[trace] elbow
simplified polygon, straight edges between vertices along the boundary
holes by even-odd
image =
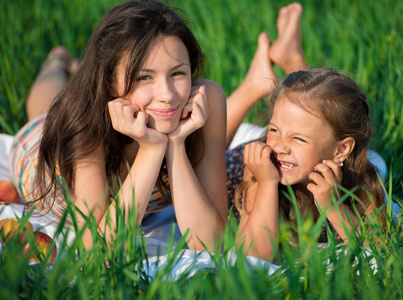
[[[278,246],[278,241],[276,236],[271,236],[266,239],[262,239],[257,236],[251,236],[243,230],[239,232],[236,238],[236,245],[237,249],[241,250],[246,256],[251,256],[271,262],[274,258],[275,251]]]
[[[223,237],[226,227],[226,222],[221,218],[217,218],[215,224],[207,229],[206,226],[202,226],[203,230],[201,232],[200,230],[194,231],[194,235],[189,232],[191,234],[190,238],[187,243],[189,249],[199,251],[203,251],[207,250],[213,253],[219,250],[222,243]]]

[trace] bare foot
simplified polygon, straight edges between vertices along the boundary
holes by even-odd
[[[270,61],[269,54],[271,47],[271,42],[268,35],[265,33],[261,33],[258,38],[258,47],[256,52],[253,58],[246,76],[245,77],[243,84],[247,85],[251,90],[251,92],[255,95],[254,99],[258,100],[265,97],[272,92],[273,89],[277,86],[278,80],[276,75],[272,67],[272,62]]]
[[[51,78],[59,80],[66,81],[69,76],[74,72],[78,65],[77,60],[72,60],[68,51],[65,47],[61,46],[57,46],[50,51],[46,60],[42,65],[40,72],[35,80],[40,81],[46,79],[51,79]]]
[[[301,4],[297,3],[293,3],[280,9],[277,21],[278,37],[271,47],[270,50],[270,59],[281,68],[282,68],[287,75],[294,71],[310,69],[305,60],[302,47],[300,25],[300,20],[303,10]]]
[[[42,65],[41,69],[34,82],[29,93],[26,106],[28,118],[30,120],[48,111],[49,108],[54,98],[58,95],[65,85],[69,76],[71,75],[73,68],[76,68],[76,62],[72,60],[68,51],[65,47],[59,46],[51,50],[46,60]]]
[[[72,59],[70,65],[70,67],[71,73],[75,73],[77,69],[79,64],[79,60],[77,59]]]

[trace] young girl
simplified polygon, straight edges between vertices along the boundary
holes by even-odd
[[[372,214],[384,204],[383,190],[374,167],[368,160],[367,155],[368,142],[372,132],[365,95],[358,86],[346,75],[331,69],[317,69],[309,71],[301,71],[290,73],[273,95],[275,102],[271,119],[269,123],[265,143],[256,142],[246,145],[244,150],[245,174],[245,182],[241,188],[243,195],[241,219],[239,229],[246,250],[252,242],[251,254],[267,259],[272,256],[272,241],[277,240],[279,211],[286,220],[293,221],[292,205],[282,191],[286,191],[286,184],[291,186],[297,198],[298,208],[304,216],[310,211],[316,220],[320,211],[325,212],[328,220],[341,238],[346,241],[348,234],[344,230],[360,230],[358,218],[353,209],[353,204],[357,207],[360,216],[364,217],[367,213]],[[355,194],[361,202],[355,201],[349,198],[337,207],[333,207],[332,194],[338,199],[342,193],[338,184],[349,190],[356,188]],[[380,216],[384,225],[384,211]]]
[[[202,242],[208,247],[214,247],[214,243],[225,227],[227,215],[227,203],[225,183],[225,96],[220,86],[211,81],[197,79],[203,69],[204,55],[187,24],[173,9],[154,1],[133,1],[116,6],[106,14],[92,35],[78,68],[66,83],[66,69],[74,66],[66,50],[60,47],[51,52],[38,77],[27,101],[27,108],[30,121],[17,135],[12,155],[12,167],[27,204],[38,204],[41,208],[58,218],[64,212],[67,201],[71,201],[86,215],[93,214],[101,232],[109,241],[111,233],[105,224],[108,209],[112,220],[112,233],[116,223],[115,212],[118,197],[120,209],[135,210],[140,224],[146,215],[173,203],[179,228],[183,234],[189,229],[188,244],[191,249],[204,249]],[[92,244],[91,232],[87,229],[83,238],[86,247],[90,248]],[[80,226],[84,226],[85,220],[77,213]],[[58,89],[55,80],[61,80]]]
[[[243,151],[245,167],[243,181],[240,185],[235,196],[235,205],[242,195],[241,201],[237,206],[240,212],[240,218],[238,242],[247,254],[271,260],[276,244],[280,214],[286,221],[295,222],[295,214],[293,206],[285,195],[289,184],[297,198],[298,209],[304,217],[311,213],[316,220],[319,216],[320,212],[324,212],[329,222],[343,240],[347,239],[348,233],[343,229],[360,231],[358,218],[365,218],[372,214],[384,204],[383,190],[374,167],[367,159],[367,146],[372,132],[365,94],[357,84],[347,76],[335,70],[323,68],[312,70],[302,70],[289,74],[283,82],[271,95],[272,101],[271,117],[264,137],[260,140],[227,152],[229,162]],[[281,12],[277,23],[279,30],[279,38],[272,46],[265,35],[259,36],[259,46],[254,61],[267,60],[278,53],[275,46],[286,45],[285,40],[293,41],[288,49],[293,49],[292,56],[296,62],[283,60],[279,64],[284,70],[307,69],[300,45],[299,18],[303,8],[298,4],[292,4]],[[361,202],[349,198],[337,207],[333,206],[332,195],[339,199],[342,195],[339,185],[349,190],[357,188],[354,192]],[[270,62],[266,66],[269,71],[273,83],[277,81]],[[253,60],[248,74],[257,74],[261,64],[253,68]],[[233,94],[228,100],[234,103],[242,99]],[[384,209],[379,216],[384,225],[385,220]],[[359,216],[354,213],[353,206],[358,208]],[[274,84],[267,88],[268,92],[272,91]],[[228,118],[228,130],[232,121]],[[239,118],[234,118],[235,122],[239,122]]]

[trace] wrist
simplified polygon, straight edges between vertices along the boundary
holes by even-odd
[[[333,204],[331,199],[327,201],[324,202],[316,200],[314,201],[316,206],[319,210],[320,211],[324,212],[327,216],[328,215],[331,213],[335,212],[335,208],[334,204]]]
[[[162,135],[157,138],[159,139],[154,139],[136,140],[135,138],[135,140],[139,145],[139,147],[150,149],[158,149],[165,148],[167,147],[168,139],[167,135],[165,134],[160,134]]]
[[[257,180],[258,185],[259,187],[270,188],[278,188],[279,181],[277,180]]]
[[[167,147],[169,148],[174,147],[178,147],[183,146],[184,148],[186,137],[180,137],[178,136],[172,137],[168,135]]]
[[[174,139],[170,139],[169,137],[166,150],[166,157],[168,158],[174,155],[176,156],[180,154],[181,153],[186,153],[185,141],[184,140]]]
[[[157,155],[161,153],[164,154],[167,150],[168,143],[166,140],[164,143],[148,144],[145,143],[139,144],[139,148],[138,153],[142,152],[146,153],[150,155]]]

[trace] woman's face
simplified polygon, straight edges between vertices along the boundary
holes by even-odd
[[[277,99],[274,108],[272,117],[268,127],[268,134],[266,144],[270,146],[273,151],[275,164],[280,174],[280,182],[285,185],[286,184],[294,185],[300,183],[308,184],[309,180],[308,177],[316,165],[324,160],[333,160],[337,153],[338,143],[335,139],[331,128],[315,115],[308,112],[290,101],[285,96]]]
[[[134,105],[138,106],[140,110],[148,114],[148,122],[147,126],[156,130],[162,133],[170,133],[176,129],[180,121],[182,110],[189,98],[191,90],[191,70],[188,51],[182,40],[175,36],[165,36],[155,38],[149,55],[144,65],[141,69],[136,80],[133,91],[123,98],[128,100]],[[125,88],[125,73],[127,57],[123,57],[117,68],[117,81],[116,88],[118,95],[123,95]]]

